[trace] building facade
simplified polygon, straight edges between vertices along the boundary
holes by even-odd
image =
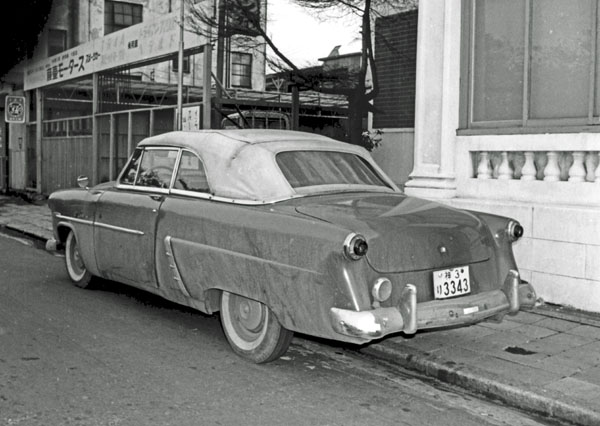
[[[413,168],[405,185],[407,194],[434,199],[453,206],[515,217],[525,226],[525,236],[513,247],[523,277],[532,283],[543,301],[600,313],[600,32],[600,8],[598,0],[574,0],[567,5],[559,0],[420,0],[418,19]]]
[[[180,11],[184,7],[183,103],[186,108],[182,115],[185,123],[196,125],[188,128],[207,127],[206,120],[202,122],[202,112],[211,107],[205,102],[213,97],[216,85],[232,91],[241,90],[260,91],[265,89],[265,44],[260,37],[228,33],[224,40],[222,81],[217,81],[217,29],[193,17],[193,10],[205,11],[206,16],[214,15],[219,9],[216,0],[54,0],[47,23],[31,56],[3,78],[0,97],[3,106],[6,96],[25,96],[26,123],[5,123],[2,113],[0,139],[0,189],[30,190],[47,194],[55,189],[73,186],[77,175],[86,174],[96,183],[114,178],[137,142],[147,136],[174,129],[177,123],[176,115],[179,69],[178,55]],[[263,27],[266,27],[266,1],[248,0],[247,4],[259,14]]]
[[[51,12],[46,26],[40,37],[40,41],[28,65],[71,48],[106,36],[134,25],[150,22],[169,14],[178,14],[182,1],[185,5],[186,33],[196,32],[205,35],[212,29],[204,27],[202,22],[192,22],[190,8],[202,7],[209,13],[217,13],[216,0],[53,0]],[[259,90],[264,90],[265,61],[264,46],[250,51],[245,44],[236,43],[235,36],[230,42],[227,52],[226,74],[223,83],[235,87]],[[166,83],[176,83],[178,76],[178,61],[174,58],[168,61],[160,62],[138,71],[142,80]],[[194,86],[202,84],[202,71],[203,61],[201,55],[191,54],[184,57],[184,84]],[[266,1],[260,2],[264,25],[266,25]],[[217,30],[212,28],[215,39]],[[216,50],[212,53],[216,61]]]
[[[418,9],[414,9],[377,18],[375,26],[375,58],[380,88],[379,94],[374,100],[375,112],[372,119],[372,127],[383,131],[381,146],[372,153],[376,159],[399,185],[404,185],[408,180],[413,167],[415,107],[415,87],[417,48]]]

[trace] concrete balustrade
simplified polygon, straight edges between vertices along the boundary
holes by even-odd
[[[488,179],[509,180],[518,179],[522,181],[529,181],[542,180],[546,182],[558,182],[562,181],[575,182],[594,182],[600,184],[600,152],[591,151],[471,151],[472,157],[478,159],[474,177],[478,179]]]

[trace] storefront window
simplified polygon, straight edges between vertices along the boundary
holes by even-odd
[[[600,71],[598,48],[600,43],[593,39],[598,36],[598,0],[573,0],[566,8],[563,0],[464,0],[468,6],[465,23],[469,28],[469,38],[465,37],[464,53],[469,58],[465,62],[469,66],[462,71],[469,74],[469,84],[464,87],[470,94],[464,98],[468,107],[466,111],[467,127],[475,128],[496,127],[525,127],[598,124]]]
[[[503,1],[486,0],[477,3],[476,14],[474,69],[474,81],[473,116],[475,121],[504,120],[518,119],[522,118],[523,94],[523,87],[525,0],[509,1]]]
[[[564,0],[533,1],[532,16],[531,83],[531,118],[580,118],[587,117],[589,104],[590,68],[592,57],[592,26],[594,22],[592,15],[592,0],[570,0],[568,7],[564,7]]]

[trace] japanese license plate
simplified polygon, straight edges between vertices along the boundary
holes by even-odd
[[[465,266],[455,268],[433,271],[434,297],[436,299],[443,299],[462,295],[470,293],[471,289],[469,273],[469,266]]]

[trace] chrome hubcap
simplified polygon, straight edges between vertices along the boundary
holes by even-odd
[[[256,331],[260,328],[262,321],[263,314],[262,311],[262,307],[260,303],[246,299],[243,299],[239,305],[239,309],[238,310],[240,322],[243,327],[250,331]]]
[[[232,313],[232,325],[240,338],[247,342],[252,342],[259,338],[261,332],[266,325],[266,311],[264,307],[261,303],[244,297],[231,294],[229,301],[230,312]]]
[[[85,271],[85,267],[78,249],[78,245],[75,238],[72,239],[70,250],[71,266],[74,272],[78,275],[82,275]]]

